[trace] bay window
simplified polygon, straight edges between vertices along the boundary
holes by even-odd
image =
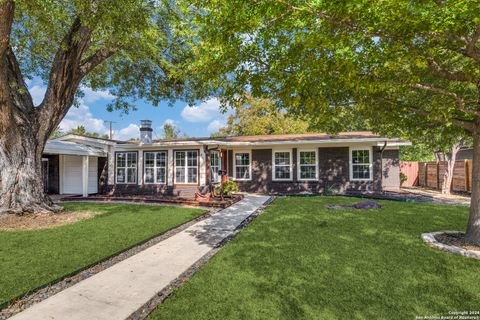
[[[351,180],[372,180],[372,155],[371,148],[356,148],[350,150],[350,176]]]
[[[237,180],[247,180],[251,179],[251,156],[250,152],[235,152],[234,155],[234,178]]]
[[[318,180],[317,169],[317,150],[298,150],[298,180],[302,180],[306,181],[311,180]]]
[[[123,184],[135,184],[137,181],[137,152],[117,152],[115,156],[116,156],[116,183]]]
[[[198,151],[194,150],[189,151],[175,151],[175,183],[180,184],[198,184]]]
[[[287,151],[273,151],[273,180],[292,180],[292,161],[291,150]]]
[[[161,151],[159,152],[144,152],[144,183],[149,184],[166,184],[167,160],[167,151]]]

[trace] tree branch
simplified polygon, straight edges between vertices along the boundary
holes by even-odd
[[[459,110],[465,113],[473,115],[480,115],[480,113],[478,112],[472,111],[467,109],[466,107],[465,100],[459,96],[455,93],[450,91],[443,88],[434,87],[430,85],[415,83],[417,84],[410,85],[414,88],[441,94],[448,96],[454,99],[457,106],[458,106]]]
[[[466,45],[466,51],[465,49],[466,54],[479,63],[480,63],[480,51],[477,47],[477,43],[480,38],[480,26],[477,26],[477,27],[471,38],[472,39],[467,40]]]
[[[84,76],[91,72],[94,68],[106,60],[116,53],[119,50],[116,48],[101,48],[85,59],[80,63],[80,71],[82,75],[83,76]]]
[[[475,79],[469,75],[468,75],[461,71],[450,71],[446,69],[436,62],[432,57],[428,57],[427,59],[428,61],[428,65],[433,74],[443,79],[448,80],[463,82],[466,82],[475,83]]]
[[[52,130],[56,128],[61,120],[65,115],[70,107],[73,103],[75,94],[78,88],[83,75],[80,69],[80,63],[82,56],[89,46],[91,38],[91,31],[86,27],[82,25],[80,19],[76,18],[73,23],[70,30],[63,40],[55,56],[50,73],[46,95],[39,108],[39,122],[42,127],[41,135],[46,139]]]

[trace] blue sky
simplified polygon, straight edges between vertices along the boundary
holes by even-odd
[[[140,120],[152,120],[155,138],[161,138],[161,127],[166,122],[171,122],[183,133],[190,137],[201,137],[208,136],[225,124],[228,115],[220,113],[218,100],[213,98],[190,108],[184,101],[177,101],[173,107],[169,107],[167,102],[161,103],[157,108],[145,101],[135,101],[138,111],[131,111],[127,114],[122,114],[118,111],[108,112],[106,108],[107,104],[116,98],[107,91],[94,91],[86,86],[82,88],[85,95],[82,99],[78,108],[72,107],[60,125],[62,131],[67,131],[78,126],[83,125],[88,131],[97,132],[101,135],[109,132],[109,124],[104,121],[113,121],[114,139],[125,140],[138,137]],[[42,101],[46,88],[45,84],[39,79],[26,81],[36,106]]]

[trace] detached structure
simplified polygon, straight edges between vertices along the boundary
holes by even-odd
[[[44,168],[46,188],[49,193],[85,195],[99,193],[108,193],[116,195],[163,195],[193,198],[196,192],[206,193],[211,184],[220,181],[222,175],[236,182],[242,192],[289,194],[303,193],[348,192],[379,191],[400,188],[399,171],[399,147],[411,143],[401,140],[382,137],[370,132],[346,132],[333,136],[326,134],[300,134],[222,137],[218,138],[190,138],[170,140],[152,140],[151,121],[145,120],[141,125],[138,142],[117,141],[73,135],[67,135],[47,143],[44,153]]]

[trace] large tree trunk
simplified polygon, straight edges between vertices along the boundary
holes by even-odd
[[[451,194],[451,188],[453,177],[453,172],[456,160],[456,156],[462,145],[462,144],[461,140],[460,142],[456,143],[452,146],[450,151],[445,154],[444,153],[445,167],[444,177],[442,185],[442,194]]]
[[[473,135],[473,150],[472,173],[472,187],[470,208],[470,212],[467,229],[466,236],[466,241],[471,244],[480,245],[480,177],[480,132],[476,131]]]
[[[0,163],[2,164],[0,168],[0,213],[14,213],[19,214],[35,212],[50,212],[57,209],[48,196],[44,194],[44,187],[41,164],[43,144],[39,144],[33,133],[25,134],[11,135],[1,138],[0,145]],[[14,131],[19,134],[19,129]]]

